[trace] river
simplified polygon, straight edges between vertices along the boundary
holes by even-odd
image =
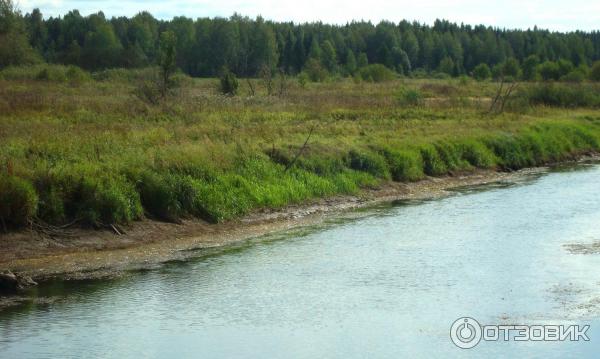
[[[521,177],[517,180],[455,190],[451,196],[427,201],[406,201],[353,212],[330,218],[325,223],[257,238],[217,252],[200,252],[190,260],[168,263],[156,269],[129,273],[116,279],[87,281],[53,281],[33,290],[32,294],[54,299],[48,303],[27,305],[0,311],[0,358],[167,358],[184,357],[207,358],[357,358],[521,356],[530,357],[593,357],[600,348],[600,256],[593,245],[600,243],[600,165],[584,164]],[[473,349],[460,349],[450,341],[450,327],[455,320],[468,315],[484,325],[590,325],[588,341],[482,341]]]

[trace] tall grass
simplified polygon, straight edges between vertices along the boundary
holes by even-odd
[[[358,194],[362,189],[378,186],[388,181],[411,182],[430,176],[446,176],[479,168],[509,170],[563,160],[585,152],[599,150],[600,125],[595,111],[582,109],[580,119],[571,119],[572,112],[542,108],[535,115],[503,114],[492,118],[483,116],[478,108],[455,106],[434,108],[411,102],[398,101],[399,82],[308,84],[307,88],[291,87],[285,97],[247,96],[225,97],[217,94],[215,80],[194,80],[181,88],[181,95],[160,106],[148,106],[131,95],[134,86],[127,81],[114,80],[122,75],[119,70],[110,70],[78,86],[70,86],[67,81],[76,77],[74,69],[37,67],[3,69],[0,92],[0,218],[7,228],[21,228],[34,219],[53,224],[64,224],[75,220],[90,226],[112,223],[125,223],[145,217],[175,222],[185,218],[201,218],[212,223],[238,218],[258,209],[274,208],[340,194]],[[448,79],[430,83],[423,80],[402,80],[401,88],[420,88],[419,93],[433,93],[437,99],[447,90],[456,88],[467,97],[484,90],[487,84],[470,83],[466,89]],[[64,75],[67,80],[56,80],[55,70]],[[311,128],[315,129],[309,141],[304,145]],[[135,78],[142,72],[126,75]]]

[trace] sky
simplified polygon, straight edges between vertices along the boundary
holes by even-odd
[[[312,0],[171,0],[70,0],[14,0],[23,13],[28,12],[35,8],[40,8],[45,17],[64,15],[70,10],[77,9],[84,15],[102,10],[107,17],[118,16],[131,16],[143,10],[148,11],[158,18],[169,19],[175,16],[200,17],[229,17],[235,12],[246,16],[255,17],[260,15],[269,20],[302,22],[321,21],[327,23],[344,24],[353,20],[369,20],[375,23],[384,20],[397,22],[403,19],[431,24],[438,18],[458,23],[491,25],[496,27],[526,29],[535,26],[556,31],[593,30],[600,30],[600,0],[505,0],[501,1],[463,0],[448,1],[442,0],[348,0],[342,1]]]

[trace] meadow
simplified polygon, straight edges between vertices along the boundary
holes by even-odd
[[[229,221],[263,208],[277,208],[339,194],[360,194],[361,189],[382,187],[390,181],[411,182],[430,176],[447,176],[479,169],[511,170],[571,159],[600,149],[600,86],[592,83],[520,83],[502,111],[489,111],[500,84],[489,81],[478,82],[468,78],[428,79],[401,78],[378,83],[342,78],[319,83],[306,82],[293,77],[274,79],[270,85],[261,79],[240,79],[238,96],[224,96],[218,91],[219,79],[194,79],[178,74],[177,85],[167,100],[151,105],[135,94],[149,70],[108,70],[91,74],[74,67],[41,65],[27,68],[9,67],[0,72],[0,230],[10,230],[41,223],[60,227],[72,224],[95,227],[126,223],[144,218],[176,222],[193,216],[211,222]]]

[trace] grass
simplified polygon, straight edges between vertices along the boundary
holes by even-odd
[[[147,70],[113,70],[91,75],[67,68],[36,68],[9,68],[0,72],[0,218],[8,228],[23,227],[32,219],[58,225],[77,220],[87,225],[130,222],[145,217],[176,222],[184,218],[198,217],[213,222],[234,219],[261,208],[274,208],[339,194],[358,194],[363,188],[380,186],[388,181],[414,182],[427,176],[441,176],[482,168],[510,170],[568,159],[582,153],[600,150],[600,114],[593,108],[564,109],[537,105],[492,116],[485,114],[497,85],[456,79],[426,80],[401,79],[379,83],[359,82],[350,79],[300,85],[294,79],[287,82],[285,96],[267,96],[261,80],[253,79],[257,94],[251,97],[245,81],[240,81],[239,97],[220,96],[216,79],[183,79],[172,100],[157,106],[150,106],[133,95],[137,81]],[[313,126],[314,130],[307,147],[302,147]]]

